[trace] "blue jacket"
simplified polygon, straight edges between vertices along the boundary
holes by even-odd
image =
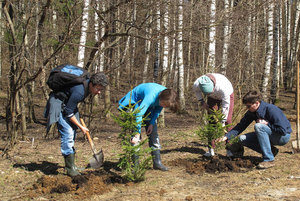
[[[131,95],[131,105],[136,104],[135,109],[139,107],[140,111],[137,115],[136,123],[137,122],[139,122],[138,128],[140,133],[141,129],[141,124],[143,116],[148,114],[150,111],[150,115],[147,117],[150,118],[150,124],[154,125],[156,120],[158,117],[163,108],[159,104],[159,99],[158,97],[161,92],[167,88],[163,86],[156,83],[144,83],[137,86],[131,91],[128,92],[119,102],[119,109],[125,109],[123,108],[129,105],[130,97]]]
[[[272,133],[276,133],[282,135],[291,134],[292,132],[291,125],[289,121],[284,114],[277,106],[261,101],[260,105],[256,112],[252,112],[248,111],[246,113],[239,123],[230,131],[226,134],[226,138],[230,139],[236,136],[244,131],[252,122],[257,120],[258,119],[263,119],[269,122],[268,125],[272,131]]]

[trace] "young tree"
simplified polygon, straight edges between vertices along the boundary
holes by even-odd
[[[119,137],[122,141],[121,140],[122,149],[122,153],[119,154],[119,158],[120,156],[118,167],[121,167],[125,180],[137,182],[145,179],[145,174],[147,169],[150,168],[152,159],[151,155],[149,153],[153,150],[149,147],[144,149],[143,146],[148,140],[143,140],[139,143],[138,143],[133,146],[130,141],[139,133],[137,126],[140,122],[136,122],[137,115],[140,111],[140,107],[135,109],[135,105],[133,105],[129,101],[129,105],[123,109],[120,110],[119,116],[112,115],[115,122],[119,124],[121,128],[121,133],[120,131]],[[142,123],[146,118],[146,117],[142,119]]]

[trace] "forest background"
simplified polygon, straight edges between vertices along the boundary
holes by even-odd
[[[275,103],[278,99],[280,87],[289,92],[295,88],[296,62],[300,57],[299,42],[300,23],[299,16],[300,2],[293,0],[255,0],[251,1],[241,0],[146,0],[71,0],[13,1],[1,0],[0,31],[0,66],[1,98],[6,101],[1,110],[1,119],[5,119],[7,131],[6,137],[8,141],[6,150],[11,149],[20,137],[26,139],[26,130],[28,123],[36,122],[34,97],[38,97],[38,102],[47,101],[49,90],[45,83],[50,70],[57,65],[65,63],[73,64],[88,69],[91,73],[102,71],[108,75],[110,84],[102,95],[85,104],[83,115],[93,118],[92,108],[96,105],[104,119],[109,118],[107,114],[120,97],[133,87],[144,82],[156,82],[177,90],[180,100],[182,112],[186,112],[191,105],[193,95],[191,89],[194,80],[203,74],[211,72],[221,73],[227,76],[234,86],[236,100],[240,100],[244,93],[251,89],[259,89],[267,102]]]

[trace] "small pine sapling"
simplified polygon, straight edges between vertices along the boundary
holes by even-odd
[[[220,142],[216,142],[216,138],[217,139],[224,137],[226,130],[231,125],[225,125],[223,124],[224,114],[223,114],[221,109],[217,110],[213,109],[209,111],[211,112],[204,115],[205,121],[205,122],[204,126],[200,126],[196,131],[196,134],[200,137],[200,141],[204,143],[208,144],[209,147],[217,150],[221,148],[225,148],[224,143]]]
[[[133,146],[131,143],[131,139],[136,136],[139,132],[138,128],[138,124],[143,123],[146,117],[142,118],[142,122],[136,122],[137,115],[140,111],[140,108],[134,108],[136,104],[132,105],[130,102],[129,105],[120,110],[119,116],[112,115],[114,120],[119,124],[121,128],[121,132],[119,133],[119,137],[122,141],[121,140],[122,149],[122,153],[119,154],[119,162],[118,167],[122,168],[123,176],[128,181],[138,182],[144,180],[145,176],[146,170],[150,168],[152,160],[152,156],[149,153],[151,152],[151,148],[144,148],[143,146],[149,139],[142,140],[138,143]]]

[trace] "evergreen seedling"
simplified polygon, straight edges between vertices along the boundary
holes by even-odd
[[[143,146],[149,139],[142,140],[138,143],[133,146],[131,143],[131,139],[136,135],[139,134],[138,125],[141,123],[143,123],[146,117],[142,119],[142,122],[137,122],[136,120],[140,111],[140,107],[135,109],[135,103],[133,106],[130,102],[129,105],[120,110],[119,116],[113,116],[113,119],[120,125],[121,129],[119,136],[121,140],[122,148],[122,153],[118,155],[119,157],[119,162],[118,167],[122,168],[123,176],[126,180],[136,182],[144,180],[145,176],[146,170],[150,168],[152,159],[151,155],[149,153],[151,152],[151,148],[143,148]]]
[[[224,137],[226,129],[231,125],[223,125],[222,121],[224,118],[224,114],[223,114],[221,109],[219,110],[214,109],[209,111],[211,112],[204,115],[205,121],[205,122],[204,126],[200,126],[196,132],[196,134],[200,137],[200,141],[209,145],[210,148],[213,148],[217,150],[224,147],[224,143],[220,142],[216,142],[216,138],[217,139]]]

